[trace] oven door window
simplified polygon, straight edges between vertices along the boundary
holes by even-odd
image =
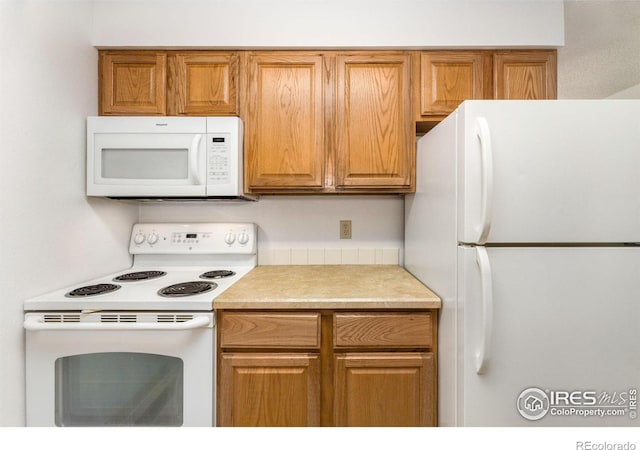
[[[179,358],[153,354],[118,352],[74,355],[57,359],[55,365],[55,422],[57,426],[181,426],[183,422],[183,361]]]

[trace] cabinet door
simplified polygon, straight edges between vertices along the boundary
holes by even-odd
[[[178,115],[232,115],[237,113],[238,56],[233,53],[211,52],[187,52],[173,54],[170,59],[171,63],[170,89],[172,100],[169,105],[176,109],[170,113]]]
[[[392,54],[387,53],[370,55],[337,55],[336,157],[336,188],[347,188],[410,189],[412,181],[414,139],[412,132],[410,89],[410,55],[404,53]]]
[[[320,426],[320,367],[318,354],[284,353],[280,354],[260,353],[222,353],[220,364],[218,426],[267,426],[271,427],[292,426]]]
[[[324,133],[324,56],[317,54],[276,54],[260,53],[249,56],[249,90],[246,102],[247,116],[245,125],[246,133],[246,160],[247,186],[249,190],[312,188],[323,188],[325,146]]]
[[[420,77],[418,85],[419,89],[419,115],[425,116],[446,115],[450,113],[463,101],[469,99],[484,99],[483,53],[478,51],[435,51],[433,52],[421,52],[420,57]]]
[[[435,363],[433,353],[376,353],[346,353],[335,357],[335,426],[436,426]]]
[[[149,51],[128,51],[116,52],[106,51],[100,53],[99,78],[100,89],[99,104],[99,114],[104,115],[166,115],[166,53]]]
[[[555,50],[533,50],[531,51],[507,51],[494,53],[493,62],[494,99],[557,99],[557,59]]]

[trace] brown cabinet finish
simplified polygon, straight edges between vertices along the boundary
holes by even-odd
[[[484,99],[484,53],[479,51],[433,51],[433,52],[420,52],[420,77],[415,87],[419,87],[417,95],[419,108],[418,116],[444,116],[450,113],[463,101],[467,99]]]
[[[323,187],[325,145],[324,62],[322,55],[309,53],[296,54],[288,53],[256,53],[248,56],[248,96],[244,99],[246,140],[246,189],[255,192],[274,190],[301,189],[319,189]]]
[[[220,378],[218,425],[223,426],[266,426],[270,427],[289,426],[320,426],[319,408],[320,382],[319,355],[299,353],[223,353],[220,360],[219,374]]]
[[[472,99],[553,99],[557,98],[556,85],[557,71],[556,50],[484,50],[426,51],[416,52],[420,59],[420,65],[414,68],[414,80],[413,91],[415,107],[414,114],[419,132],[426,131],[453,111],[462,101]]]
[[[348,353],[335,356],[335,426],[410,426],[435,426],[435,369],[434,354],[425,352],[413,353],[390,353],[376,352],[372,353]]]
[[[436,426],[436,401],[437,315],[431,310],[386,311],[268,311],[218,310],[218,426]]]
[[[99,114],[104,115],[166,115],[166,99],[165,95],[167,60],[165,52],[142,51],[124,51],[120,52],[102,51],[99,58]]]
[[[237,88],[239,64],[237,53],[211,52],[169,52],[169,99],[168,103],[169,115],[238,115],[238,103]]]
[[[245,125],[245,192],[257,194],[411,193],[415,188],[415,131],[425,132],[467,99],[556,99],[556,50],[328,51],[269,51],[177,50],[113,50],[99,50],[99,115],[240,115]]]
[[[220,340],[220,347],[251,348],[259,347],[266,348],[297,348],[320,349],[320,313],[279,313],[226,312],[222,317]]]
[[[494,99],[555,99],[557,95],[557,81],[556,77],[557,69],[557,54],[555,50],[539,51],[512,51],[496,52],[493,56]]]
[[[252,52],[247,57],[248,96],[243,101],[246,135],[246,190],[259,193],[410,192],[413,186],[414,156],[411,108],[411,54],[404,52],[322,52]]]
[[[433,338],[431,313],[336,313],[334,319],[334,344],[336,348],[348,348],[357,347],[366,348],[395,347],[402,348],[431,347]]]
[[[406,53],[386,53],[373,54],[337,54],[336,157],[336,189],[359,188],[391,188],[396,191],[411,188],[413,167],[413,134],[411,128],[411,56]]]
[[[202,51],[106,50],[101,50],[99,54],[99,115],[192,115],[196,116],[219,115],[238,115],[238,97],[237,92],[239,61],[237,52]]]

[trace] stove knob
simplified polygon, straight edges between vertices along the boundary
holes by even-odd
[[[137,245],[143,244],[145,240],[145,236],[143,233],[139,232],[134,236],[134,243]]]
[[[232,232],[228,232],[224,237],[224,241],[230,246],[231,245],[235,242],[236,236]]]
[[[244,231],[243,230],[239,236],[238,235],[238,240],[239,244],[243,245],[243,246],[247,244],[249,241],[249,235]]]
[[[159,237],[157,233],[156,232],[152,232],[149,236],[147,240],[150,245],[153,245],[158,242]]]

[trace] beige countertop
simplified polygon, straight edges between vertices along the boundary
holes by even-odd
[[[289,266],[258,266],[217,297],[214,302],[214,309],[298,309],[302,308],[327,309],[374,309],[389,308],[412,309],[440,308],[440,299],[402,267],[387,265],[319,265]]]

